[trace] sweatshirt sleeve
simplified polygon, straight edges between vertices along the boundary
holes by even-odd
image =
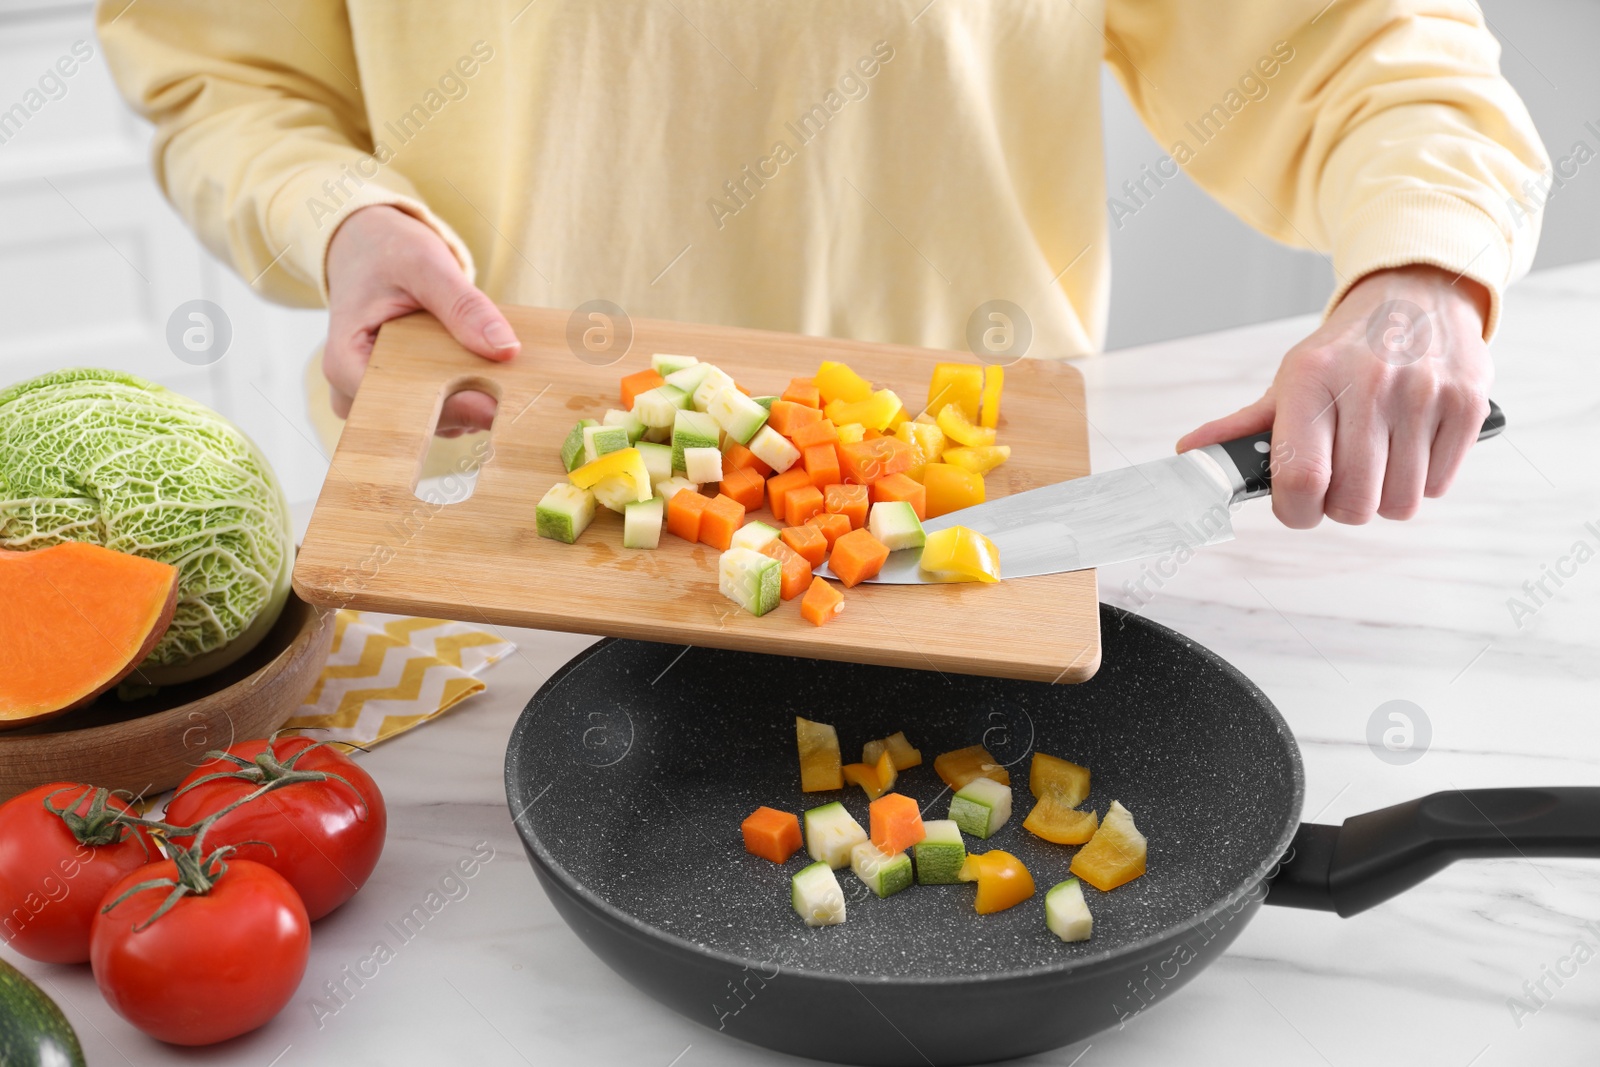
[[[1148,128],[1195,181],[1243,220],[1278,240],[1329,255],[1337,280],[1329,311],[1353,283],[1374,270],[1426,263],[1473,279],[1492,294],[1486,337],[1495,332],[1504,289],[1529,269],[1537,243],[1548,158],[1521,99],[1498,71],[1499,48],[1476,5],[1462,0],[1234,0],[1202,4],[1173,0],[1107,0],[1105,56]]]
[[[116,84],[130,105],[155,124],[152,165],[168,199],[207,246],[264,295],[284,303],[312,305],[327,302],[325,259],[329,240],[342,219],[361,207],[384,204],[406,211],[434,228],[450,247],[470,279],[475,271],[470,251],[456,233],[428,209],[409,180],[375,160],[346,10],[338,0],[273,0],[269,3],[215,3],[210,0],[102,0],[97,13],[97,30]]]

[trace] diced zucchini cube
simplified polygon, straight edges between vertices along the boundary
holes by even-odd
[[[776,559],[751,549],[741,548],[730,548],[719,556],[719,589],[721,593],[755,615],[761,616],[777,607],[780,601],[781,577],[781,563]]]
[[[800,460],[800,452],[789,441],[770,427],[763,425],[746,446],[755,456],[772,468],[775,473],[783,473]]]
[[[685,470],[684,449],[689,448],[717,448],[720,428],[710,414],[687,410],[680,410],[675,413],[671,445],[672,449],[672,461],[674,470]]]
[[[751,398],[754,402],[770,412],[773,403],[781,397],[768,395]]]
[[[706,412],[711,415],[728,436],[745,445],[766,423],[769,411],[730,385],[712,397]]]
[[[672,477],[672,451],[669,445],[642,441],[635,445],[638,449],[653,483]]]
[[[632,445],[626,427],[611,425],[596,425],[588,427],[583,431],[585,462],[592,462],[603,455],[627,449]]]
[[[912,504],[905,501],[880,501],[872,505],[868,526],[870,534],[892,551],[911,548],[922,549],[926,540],[923,528]]]
[[[560,483],[548,490],[536,505],[536,531],[539,536],[572,544],[592,520],[595,514],[596,498],[592,492],[567,483]]]
[[[649,428],[672,428],[676,411],[688,408],[690,404],[690,394],[669,384],[644,391],[636,396],[631,411]]]
[[[766,545],[779,537],[780,531],[765,523],[753,520],[740,527],[732,536],[730,547],[740,547],[759,551]]]
[[[622,541],[624,547],[634,549],[654,549],[658,547],[662,530],[665,502],[661,497],[655,497],[648,501],[629,501],[624,506],[624,527]]]
[[[698,364],[698,357],[661,353],[656,353],[651,356],[651,368],[664,378],[674,373]]]
[[[959,881],[958,873],[966,857],[966,852],[959,828],[952,820],[924,820],[925,837],[912,847],[918,884],[954,884]]]
[[[667,384],[679,389],[692,396],[710,373],[715,369],[711,364],[697,363],[663,376]]]
[[[807,810],[803,815],[804,833],[808,855],[834,869],[846,866],[850,861],[852,851],[856,845],[869,840],[867,832],[850,815],[841,802],[836,801]]]
[[[721,450],[713,447],[688,447],[683,450],[685,476],[691,481],[701,484],[721,481],[723,477]]]
[[[736,388],[733,379],[719,368],[712,366],[693,393],[692,403],[695,410],[705,412],[708,408],[711,400],[724,388]]]
[[[669,444],[672,427],[668,426],[655,427],[647,426],[641,438],[641,442],[652,443]]]
[[[851,869],[860,880],[880,898],[884,898],[900,891],[912,883],[913,875],[911,856],[903,852],[891,856],[881,851],[870,840],[856,844],[851,851]]]
[[[1045,898],[1046,926],[1062,940],[1068,942],[1088,940],[1092,934],[1093,920],[1084,897],[1079,880],[1074,877],[1057,884],[1048,891]]]
[[[630,444],[637,444],[641,438],[646,428],[641,420],[631,412],[618,409],[609,409],[603,417],[602,424],[609,426],[620,426],[627,430]]]
[[[698,492],[698,485],[685,478],[677,477],[671,477],[657,482],[653,482],[655,493],[663,502],[668,502],[675,493],[685,489]]]
[[[952,796],[948,818],[956,823],[962,832],[980,838],[987,838],[999,830],[1011,816],[1012,792],[1010,787],[988,778],[976,778],[969,782]]]
[[[843,891],[832,868],[827,863],[815,862],[793,875],[791,881],[791,899],[793,908],[809,926],[837,925],[846,921],[846,903]]]
[[[564,467],[569,473],[585,461],[585,447],[584,432],[587,428],[598,425],[594,419],[580,419],[566,437],[561,448],[561,456]]]

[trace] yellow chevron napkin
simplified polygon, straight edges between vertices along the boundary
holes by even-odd
[[[340,609],[337,615],[331,652],[317,684],[284,729],[310,733],[317,738],[371,746],[436,717],[487,686],[476,675],[513,652],[516,645],[499,636],[456,622]]]

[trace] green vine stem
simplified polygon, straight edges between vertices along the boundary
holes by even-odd
[[[70,786],[55,790],[42,798],[45,809],[62,820],[79,843],[93,847],[102,847],[122,842],[131,831],[148,858],[150,854],[149,844],[144,835],[134,830],[137,818],[127,811],[110,808],[108,801],[111,795],[131,795],[124,791],[111,791],[103,787],[88,786],[63,808],[57,808],[51,802],[56,796],[72,791]],[[93,797],[86,812],[80,816],[76,809],[92,793]]]

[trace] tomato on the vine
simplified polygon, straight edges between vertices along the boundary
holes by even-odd
[[[25,957],[50,963],[80,963],[88,960],[91,924],[108,888],[127,873],[160,859],[160,853],[144,830],[121,823],[116,816],[131,809],[124,801],[90,785],[60,782],[36,787],[0,805],[0,938]]]
[[[377,864],[385,840],[387,817],[383,798],[372,778],[344,753],[304,737],[285,737],[270,742],[259,740],[238,743],[227,749],[227,757],[202,762],[179,786],[163,817],[173,826],[192,826],[270,782],[288,779],[287,783],[227,813],[211,825],[204,838],[206,847],[237,846],[236,856],[266,865],[284,876],[299,893],[312,920],[323,917],[350,898],[366,881]]]
[[[310,923],[298,894],[281,875],[257,863],[215,854],[207,860],[160,861],[130,873],[111,887],[92,927],[90,961],[97,984],[110,1006],[139,1029],[160,1040],[181,1045],[211,1044],[248,1032],[268,1022],[288,1003],[304,974],[309,955]],[[191,888],[178,894],[179,881]]]

